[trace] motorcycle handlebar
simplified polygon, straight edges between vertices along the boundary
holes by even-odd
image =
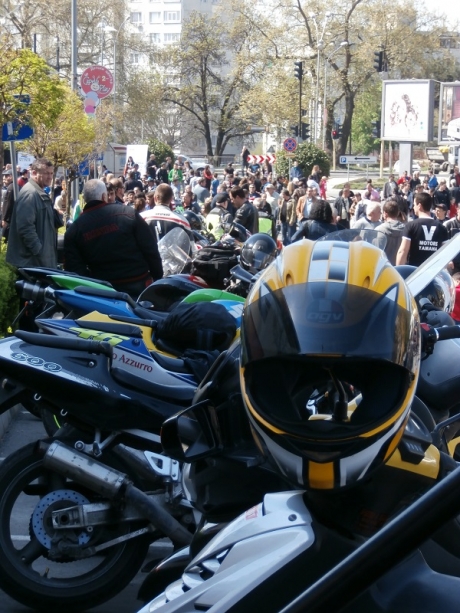
[[[83,351],[98,355],[104,355],[112,359],[113,351],[112,347],[108,342],[102,341],[94,341],[82,339],[76,339],[57,337],[36,333],[19,330],[14,333],[16,337],[25,342],[35,345],[52,348]]]
[[[460,328],[459,324],[454,326],[444,326],[440,328],[436,328],[434,329],[436,333],[437,337],[437,341],[447,340],[449,339],[460,338]]]

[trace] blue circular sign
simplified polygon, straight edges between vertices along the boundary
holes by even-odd
[[[283,145],[284,150],[288,152],[293,152],[296,150],[297,146],[297,142],[295,138],[289,137],[284,140]]]

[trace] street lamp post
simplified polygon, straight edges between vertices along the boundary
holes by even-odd
[[[312,20],[315,27],[316,35],[317,60],[316,77],[316,85],[314,115],[314,142],[316,143],[320,135],[318,128],[318,121],[320,98],[320,57],[321,51],[324,47],[324,35],[327,22],[332,15],[329,11],[325,13],[322,25],[321,32],[316,19],[316,15],[314,13],[310,13],[310,17]]]
[[[323,113],[325,113],[327,101],[327,74],[328,64],[333,55],[338,51],[344,47],[349,45],[348,41],[344,41],[339,44],[339,46],[334,49],[325,60],[324,70],[323,99]],[[322,144],[323,150],[325,147],[326,127],[326,123],[324,119],[323,124],[322,137]]]

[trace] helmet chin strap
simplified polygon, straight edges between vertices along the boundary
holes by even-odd
[[[348,420],[348,397],[341,382],[337,378],[333,372],[331,368],[324,368],[329,374],[334,385],[335,389],[334,397],[333,414],[333,419],[339,422],[343,422]]]

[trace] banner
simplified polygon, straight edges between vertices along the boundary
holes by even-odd
[[[146,174],[146,170],[148,150],[148,145],[127,145],[126,152],[126,161],[131,156],[135,163],[139,165],[139,171],[142,175]]]

